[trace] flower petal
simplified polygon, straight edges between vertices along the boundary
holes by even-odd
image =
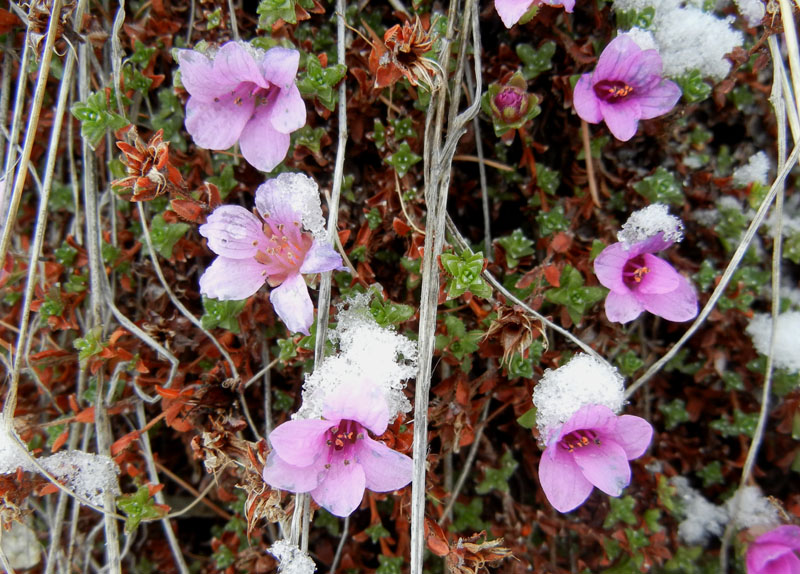
[[[631,415],[622,415],[617,418],[616,427],[610,435],[611,439],[624,449],[627,460],[632,460],[642,455],[647,449],[652,439],[653,429],[649,422],[640,417]]]
[[[340,455],[332,457],[327,474],[318,487],[311,491],[311,495],[314,500],[332,514],[341,517],[347,516],[357,509],[363,498],[366,480],[364,471],[361,465],[352,460],[345,461],[344,457]]]
[[[215,98],[231,92],[238,86],[239,82],[232,78],[217,75],[214,70],[213,61],[201,53],[193,50],[177,50],[177,57],[181,79],[181,83],[192,98],[206,103],[213,102]]]
[[[271,171],[281,163],[285,157],[290,145],[290,136],[278,131],[273,127],[270,116],[271,105],[259,105],[243,127],[239,138],[242,154],[249,163],[259,170],[267,172]]]
[[[249,97],[247,87],[243,85],[237,88],[232,92],[228,92],[209,102],[192,97],[187,101],[185,124],[187,130],[193,138],[196,145],[205,149],[218,150],[225,150],[234,145],[239,138],[253,111],[254,104],[253,99]]]
[[[591,494],[593,486],[583,475],[570,454],[556,445],[552,445],[545,450],[541,457],[538,470],[540,483],[545,496],[553,507],[560,512],[568,512],[580,506]]]
[[[238,83],[246,82],[266,89],[270,86],[264,78],[261,70],[253,55],[254,50],[242,43],[230,40],[219,49],[214,58],[214,70],[218,77],[222,77],[234,79]],[[254,86],[248,86],[248,91],[252,92]]]
[[[326,271],[346,269],[338,252],[329,243],[315,239],[312,246],[307,253],[300,268],[300,272],[304,274],[321,273]]]
[[[327,472],[323,465],[319,467],[299,467],[288,464],[273,451],[269,455],[262,473],[263,480],[272,487],[279,489],[297,493],[309,492],[315,489],[324,478]]]
[[[325,437],[328,430],[335,425],[337,421],[314,419],[300,419],[285,422],[274,429],[269,436],[269,440],[275,452],[287,463],[299,467],[306,467],[312,465],[326,456],[329,450]]]
[[[561,437],[577,430],[596,430],[602,432],[607,428],[613,428],[616,424],[616,416],[612,410],[605,405],[590,404],[582,407],[572,415],[568,421],[561,427]]]
[[[300,53],[296,50],[280,47],[273,47],[265,53],[260,63],[263,77],[272,84],[282,90],[287,90],[294,84],[299,64]]]
[[[279,132],[284,134],[288,134],[304,126],[306,122],[306,107],[298,89],[293,83],[289,88],[280,90],[274,101],[267,105],[271,106],[270,117],[273,128]]]
[[[673,291],[668,293],[643,295],[639,297],[639,301],[647,311],[671,321],[679,322],[688,321],[696,317],[698,310],[698,303],[696,294],[688,279],[679,274],[680,280],[677,288]]]
[[[800,550],[800,526],[790,525],[782,525],[760,536],[756,541],[757,544],[780,544],[785,546],[794,550]]]
[[[513,25],[517,23],[520,19],[528,10],[533,2],[533,0],[495,0],[495,9],[506,27],[510,29]]]
[[[314,309],[306,284],[301,275],[299,273],[288,276],[281,285],[270,292],[270,299],[277,314],[290,331],[302,333],[306,335],[310,334],[309,329],[313,322],[314,317],[313,313]]]
[[[338,386],[334,392],[327,395],[323,407],[322,416],[329,420],[340,420],[344,419],[356,421],[377,435],[384,434],[389,422],[389,407],[383,389],[371,381],[363,379],[353,379]]]
[[[200,235],[207,238],[209,248],[217,254],[232,259],[242,259],[253,258],[259,250],[266,251],[266,238],[263,232],[261,221],[249,211],[238,205],[224,205],[216,208],[208,218],[206,223],[200,226],[198,230]]]
[[[614,322],[626,323],[632,321],[638,317],[645,308],[642,302],[632,292],[624,293],[614,291],[610,291],[607,296],[605,302],[605,309],[608,320]]]
[[[663,115],[669,112],[676,105],[682,94],[680,87],[674,82],[664,79],[658,85],[644,93],[633,95],[639,105],[641,112],[641,119],[649,119]]]
[[[595,94],[591,78],[591,74],[584,74],[578,79],[573,92],[573,103],[575,110],[579,117],[587,122],[595,124],[601,122],[603,118],[599,104],[599,99]]]
[[[594,259],[594,271],[600,283],[613,291],[623,293],[628,293],[629,289],[623,279],[623,274],[624,268],[629,259],[633,257],[627,247],[624,243],[618,242],[607,247]]]
[[[364,471],[366,479],[366,488],[376,492],[389,492],[402,488],[411,482],[413,469],[413,462],[411,458],[389,448],[382,443],[365,436],[358,444],[357,458]]]
[[[640,94],[645,94],[655,87],[661,79],[662,71],[662,60],[657,50],[653,49],[641,51],[636,58],[636,65],[629,69],[625,78],[625,82],[634,88],[633,95],[635,97]]]
[[[600,101],[599,104],[603,118],[611,133],[620,141],[628,141],[635,135],[638,127],[638,122],[641,116],[641,111],[636,100],[630,99],[625,100],[621,100],[615,103]]]
[[[748,548],[746,560],[748,574],[800,574],[800,559],[786,546],[779,544],[759,544],[757,541]]]
[[[256,293],[266,280],[266,272],[264,266],[253,259],[234,259],[218,256],[212,264],[206,270],[199,282],[201,294],[219,300],[241,300],[246,299]]]
[[[642,58],[642,50],[629,36],[624,34],[616,37],[605,47],[600,56],[593,75],[593,84],[603,80],[615,80],[626,82],[634,76]]]
[[[669,263],[658,257],[648,253],[643,255],[645,267],[649,270],[643,275],[641,281],[636,288],[636,291],[641,294],[660,294],[672,292],[679,287],[682,277]]]
[[[619,496],[624,488],[630,483],[631,475],[630,467],[624,448],[606,436],[601,435],[600,444],[591,444],[585,447],[576,448],[572,454],[574,460],[587,480],[602,491],[612,496]]]

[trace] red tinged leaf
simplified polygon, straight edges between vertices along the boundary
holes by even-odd
[[[554,287],[560,287],[560,272],[555,265],[549,265],[544,268],[544,272],[545,278],[550,285]]]
[[[442,557],[447,556],[450,552],[450,547],[445,534],[441,526],[431,520],[426,518],[425,521],[425,530],[426,544],[431,551],[438,556]]]

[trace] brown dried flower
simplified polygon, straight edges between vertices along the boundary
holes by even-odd
[[[116,145],[123,153],[122,161],[125,165],[128,176],[114,181],[112,185],[119,188],[131,190],[132,194],[131,201],[148,201],[167,192],[172,187],[179,190],[186,186],[179,171],[170,163],[169,152],[169,143],[163,141],[163,130],[157,131],[146,144],[139,136],[135,127],[125,132],[125,141],[117,141]]]
[[[384,35],[383,41],[365,24],[373,39],[369,62],[370,71],[375,75],[374,88],[384,88],[392,85],[403,77],[407,78],[411,85],[417,86],[420,82],[432,86],[432,75],[441,69],[435,60],[424,56],[433,48],[433,42],[429,33],[424,30],[420,18],[416,17],[413,25],[408,21],[402,24],[398,24],[387,30]]]

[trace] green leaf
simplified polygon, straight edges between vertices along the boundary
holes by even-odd
[[[67,267],[71,267],[77,257],[78,251],[70,246],[65,240],[58,249],[54,250],[54,254],[57,262]]]
[[[295,0],[260,0],[256,12],[258,15],[258,28],[262,30],[271,31],[273,24],[279,20],[283,20],[290,24],[296,24]]]
[[[379,555],[378,557],[379,565],[375,572],[378,574],[402,574],[402,567],[404,563],[404,559],[403,556],[392,557],[384,555]]]
[[[658,167],[654,173],[633,185],[634,189],[641,195],[648,199],[652,203],[664,203],[676,205],[681,205],[686,201],[681,187],[673,174],[662,167]]]
[[[756,427],[759,415],[758,413],[744,413],[735,408],[733,415],[733,420],[731,421],[727,418],[723,418],[711,421],[710,426],[713,429],[719,431],[724,437],[735,437],[741,435],[752,437]]]
[[[81,123],[81,135],[94,150],[108,130],[117,130],[130,124],[125,118],[116,113],[111,111],[104,90],[89,95],[86,102],[76,102],[71,108],[71,112]]]
[[[347,68],[344,64],[336,64],[323,68],[318,58],[312,56],[307,59],[306,67],[298,76],[296,84],[302,95],[307,98],[314,97],[327,109],[333,111],[338,99],[338,92],[334,87],[346,76]]]
[[[373,543],[377,543],[379,539],[390,536],[390,532],[385,528],[383,527],[382,523],[379,522],[366,528],[364,532],[369,535]]]
[[[612,497],[608,498],[610,507],[609,511],[603,523],[603,528],[607,529],[611,528],[620,522],[624,522],[625,524],[634,525],[638,523],[636,515],[634,511],[636,504],[634,497],[627,495],[620,498]]]
[[[486,529],[486,523],[480,518],[483,510],[483,501],[481,497],[473,497],[467,505],[457,502],[453,506],[454,516],[454,520],[448,530],[456,532],[467,531],[478,532]]]
[[[412,118],[408,117],[390,120],[390,123],[394,129],[394,139],[398,142],[407,138],[416,138],[417,136],[416,132],[413,128],[413,123]]]
[[[516,52],[523,64],[522,72],[524,79],[530,81],[542,73],[552,68],[552,59],[555,53],[556,45],[553,41],[546,41],[537,49],[530,44],[526,44],[522,43],[517,45]]]
[[[702,479],[704,488],[707,488],[716,484],[723,484],[724,480],[721,468],[721,463],[719,460],[715,460],[701,468],[697,473]]]
[[[630,350],[618,356],[615,361],[621,372],[626,376],[630,377],[644,365],[644,361],[639,358],[637,354]]]
[[[221,171],[219,175],[209,177],[208,181],[216,186],[220,193],[221,198],[223,199],[238,185],[238,181],[234,178],[234,170],[232,164],[227,164]]]
[[[701,264],[698,272],[693,275],[693,279],[702,291],[708,291],[714,283],[717,276],[717,272],[711,260],[705,259]]]
[[[403,141],[398,146],[396,152],[383,160],[388,164],[394,167],[400,177],[404,176],[412,166],[422,160],[421,156],[413,152],[407,142]]]
[[[175,245],[190,228],[190,225],[182,222],[172,223],[167,223],[164,219],[161,213],[152,218],[150,231],[153,245],[157,252],[163,257],[168,259],[172,257],[172,252]]]
[[[309,125],[306,125],[292,133],[292,139],[295,145],[305,147],[317,154],[321,153],[322,139],[326,134],[326,130],[323,127],[313,128]]]
[[[448,275],[448,287],[447,299],[453,299],[462,295],[469,290],[473,295],[483,298],[489,298],[492,292],[491,287],[485,282],[481,276],[485,263],[482,252],[474,253],[466,249],[459,255],[444,253],[440,256],[440,260]]]
[[[273,408],[276,410],[285,412],[290,410],[293,407],[294,401],[290,395],[278,389],[273,389],[274,398],[272,404]]]
[[[709,83],[705,82],[702,74],[698,69],[693,69],[682,76],[675,79],[677,84],[679,85],[683,93],[683,99],[688,103],[698,103],[708,98],[712,92],[712,87]]]
[[[154,130],[163,130],[163,140],[169,142],[171,147],[183,152],[187,152],[187,143],[185,138],[181,136],[181,131],[184,125],[184,108],[178,97],[174,92],[172,88],[162,88],[157,91],[157,95],[159,106],[157,111],[152,118],[152,125]]]
[[[547,236],[559,231],[563,231],[569,229],[569,222],[564,213],[564,207],[559,203],[547,212],[541,211],[536,215],[536,219],[540,232],[541,236]]]
[[[247,300],[219,300],[203,296],[203,300],[204,314],[201,319],[202,326],[206,329],[222,328],[237,334],[239,333],[239,327],[238,316],[245,307]]]
[[[142,520],[149,520],[161,518],[168,512],[164,509],[157,506],[153,497],[151,497],[147,486],[141,485],[134,494],[126,495],[121,495],[117,500],[117,505],[126,516],[125,531],[129,534],[136,530]]]
[[[73,347],[79,351],[79,361],[84,361],[89,358],[102,352],[104,346],[100,338],[102,334],[102,326],[95,326],[86,333],[85,337],[81,338],[76,338],[73,342]]]
[[[534,242],[530,239],[526,237],[521,229],[516,229],[508,236],[498,238],[497,241],[504,249],[508,266],[513,269],[519,264],[519,260],[527,256],[534,254],[533,246]]]
[[[217,7],[217,9],[206,16],[207,26],[207,30],[211,30],[220,26],[222,18],[221,7]]]
[[[487,468],[485,471],[485,476],[483,481],[477,485],[476,490],[477,494],[486,494],[494,490],[502,492],[508,492],[509,488],[508,481],[518,466],[518,463],[508,449],[501,458],[501,466],[498,468]]]
[[[394,303],[390,301],[383,301],[380,296],[375,296],[370,303],[370,311],[373,317],[380,326],[385,327],[398,324],[407,321],[414,315],[415,311],[413,307],[409,305]]]
[[[689,415],[686,409],[686,403],[681,399],[677,398],[672,401],[667,403],[661,403],[658,408],[664,415],[666,420],[665,427],[668,430],[672,430],[678,426],[678,425],[689,421]]]
[[[634,27],[643,29],[647,29],[652,25],[655,14],[655,8],[652,6],[647,6],[640,11],[632,10],[619,10],[615,11],[617,24],[618,29],[628,30]]]
[[[559,171],[551,169],[545,165],[540,163],[536,163],[536,168],[537,172],[536,176],[537,180],[537,186],[545,191],[549,195],[554,195],[559,187],[561,179],[561,175]]]
[[[277,343],[279,347],[279,354],[278,358],[281,362],[286,363],[291,359],[297,356],[297,346],[293,339],[289,338],[279,339],[278,338]]]
[[[536,426],[536,407],[532,407],[517,419],[518,424],[524,428],[531,429]]]
[[[607,293],[607,289],[600,287],[584,287],[584,279],[580,272],[570,265],[566,265],[560,274],[560,287],[551,289],[545,292],[545,299],[550,302],[562,305],[566,308],[573,322],[579,324],[584,313],[592,306],[604,298]]]
[[[372,208],[369,212],[364,215],[366,219],[370,230],[375,230],[381,225],[382,219],[380,211],[376,208]]]

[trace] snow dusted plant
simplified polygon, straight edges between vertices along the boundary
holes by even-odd
[[[618,36],[607,45],[600,56],[594,72],[582,75],[575,86],[573,99],[576,112],[585,122],[596,123],[604,121],[613,135],[621,141],[628,141],[636,134],[639,119],[651,119],[668,113],[681,97],[681,90],[677,84],[662,77],[662,62],[657,50],[642,50],[634,40],[624,34]]]
[[[291,133],[306,124],[306,108],[295,82],[300,56],[298,50],[276,47],[263,51],[242,42],[230,41],[208,56],[193,50],[177,50],[177,56],[183,85],[190,95],[186,105],[185,127],[198,146],[214,150],[226,150],[239,141],[243,157],[252,165],[263,171],[271,171],[284,159],[289,147]]]
[[[263,478],[270,486],[297,493],[309,492],[318,504],[336,516],[347,516],[360,506],[365,488],[377,492],[389,492],[404,487],[411,481],[413,465],[411,458],[393,450],[374,438],[384,433],[399,413],[410,411],[410,405],[402,390],[404,380],[412,377],[416,369],[417,350],[413,342],[391,330],[379,327],[367,310],[368,296],[357,296],[346,310],[340,309],[338,327],[332,334],[332,340],[338,343],[340,352],[324,360],[306,380],[303,393],[303,404],[294,419],[277,427],[268,437],[272,447],[263,472]]]
[[[526,21],[525,15],[534,9],[544,5],[555,6],[563,6],[566,12],[571,13],[575,5],[575,0],[495,0],[495,7],[505,26],[509,28],[521,20]]]
[[[549,502],[560,512],[568,512],[580,506],[589,496],[595,487],[612,496],[619,496],[631,481],[631,470],[628,461],[640,457],[650,444],[653,430],[650,424],[640,417],[628,415],[617,416],[624,403],[623,380],[616,369],[588,355],[578,354],[565,365],[555,370],[548,369],[534,389],[533,402],[537,410],[536,418],[541,440],[545,447],[539,465],[539,478],[542,489]]]
[[[619,242],[606,247],[594,260],[594,270],[601,284],[610,290],[605,302],[606,315],[610,321],[626,323],[635,319],[645,310],[671,321],[687,321],[694,318],[698,311],[697,296],[691,284],[668,263],[653,254],[669,247],[675,242],[682,239],[683,224],[678,218],[669,214],[666,205],[654,204],[632,214],[618,234]]]
[[[800,558],[797,553],[800,549],[800,527],[793,525],[784,525],[776,528],[758,537],[748,548],[746,558],[747,574],[800,574]]]
[[[242,300],[254,295],[266,281],[271,286],[270,299],[277,314],[290,330],[308,335],[313,319],[313,306],[303,274],[313,274],[343,268],[341,258],[326,239],[318,186],[312,179],[302,174],[285,173],[262,184],[256,191],[256,215],[240,206],[230,205],[219,206],[209,217],[206,224],[200,226],[199,233],[208,239],[208,245],[218,256],[200,279],[201,294],[221,300]]]

